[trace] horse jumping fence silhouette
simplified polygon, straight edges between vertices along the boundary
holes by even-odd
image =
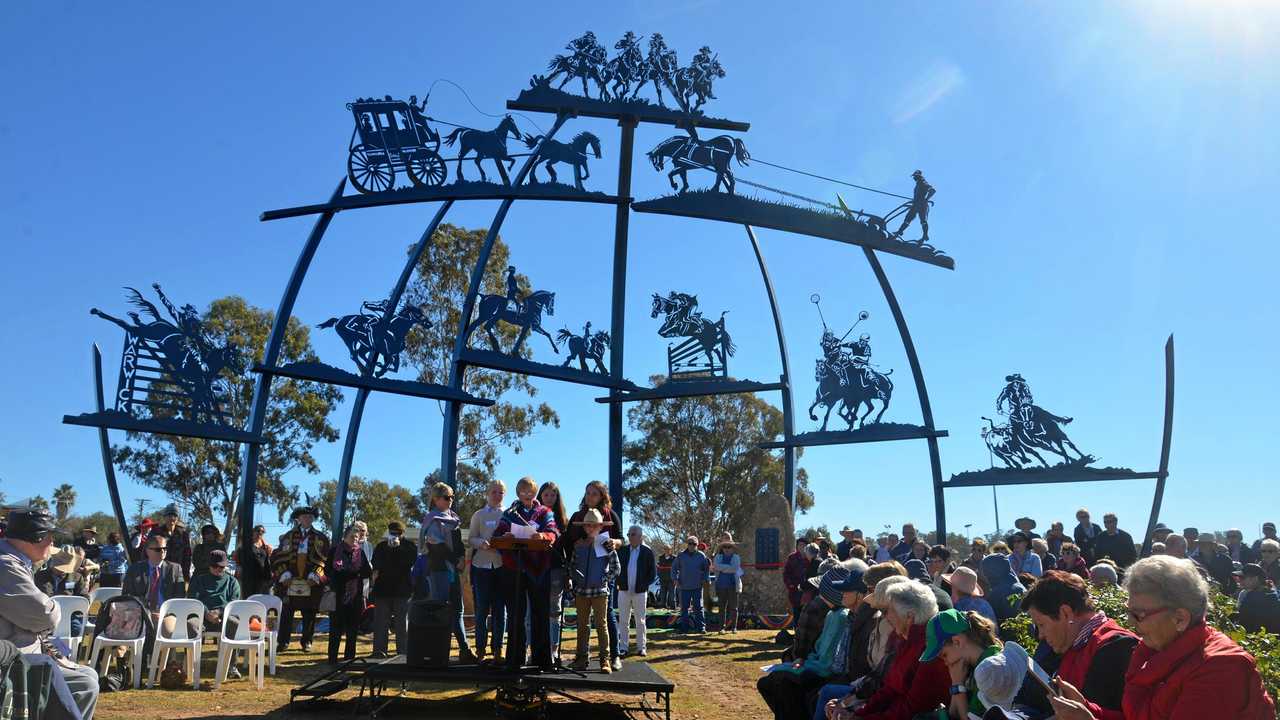
[[[668,376],[670,380],[715,377],[727,379],[727,368],[724,333],[723,328],[718,328],[714,347],[709,355],[699,337],[690,337],[675,345],[668,344]]]

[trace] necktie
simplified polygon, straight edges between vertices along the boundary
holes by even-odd
[[[160,567],[157,565],[152,568],[151,575],[150,586],[148,592],[148,605],[152,608],[158,608],[160,603],[159,601],[160,595]]]

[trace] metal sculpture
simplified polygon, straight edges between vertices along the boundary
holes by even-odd
[[[360,373],[380,378],[389,372],[397,372],[400,365],[400,356],[405,346],[405,338],[415,324],[429,329],[430,323],[421,307],[407,303],[388,317],[388,309],[392,307],[390,300],[362,302],[362,313],[330,318],[316,326],[321,329],[333,328],[345,344]]]
[[[440,134],[431,128],[425,115],[426,98],[419,105],[415,94],[407,102],[394,100],[388,95],[383,100],[361,98],[345,106],[353,113],[355,124],[349,145],[348,178],[361,193],[372,193],[390,190],[394,187],[397,170],[404,172],[415,186],[439,186],[446,180],[447,167],[438,152],[441,140]]]
[[[237,375],[245,372],[244,359],[236,344],[215,345],[206,334],[195,307],[188,304],[179,309],[166,297],[158,283],[152,285],[170,318],[163,317],[157,308],[136,289],[128,288],[130,301],[147,319],[143,319],[137,311],[128,311],[129,323],[95,308],[90,313],[122,327],[126,334],[115,404],[115,411],[136,417],[145,411],[149,417],[176,417],[196,423],[206,423],[228,427],[232,426],[232,416],[222,408],[231,388],[222,376],[224,371]]]
[[[735,194],[735,179],[730,166],[731,161],[736,159],[740,165],[747,165],[751,157],[741,139],[723,134],[704,141],[694,136],[675,135],[660,142],[646,154],[656,170],[663,171],[667,159],[671,160],[673,169],[667,175],[672,188],[683,194],[688,190],[687,172],[692,169],[710,170],[715,173],[716,179],[712,191],[718,191],[723,183],[728,194]],[[682,185],[677,186],[675,178],[678,174]]]
[[[651,318],[657,318],[659,314],[666,315],[657,333],[663,338],[684,337],[689,338],[681,343],[668,346],[668,375],[670,380],[701,379],[708,376],[727,378],[727,357],[735,354],[736,349],[725,327],[725,314],[729,311],[723,311],[716,322],[705,319],[697,308],[698,300],[696,295],[672,291],[665,297],[656,293],[652,294]],[[704,362],[699,356],[706,357]]]
[[[495,331],[496,324],[500,321],[520,328],[520,333],[507,354],[517,357],[530,332],[536,332],[546,337],[557,355],[559,351],[555,338],[541,326],[543,312],[553,317],[554,311],[555,292],[537,290],[521,298],[517,298],[516,268],[510,265],[506,271],[507,294],[503,295],[484,294],[478,301],[476,315],[463,334],[468,340],[478,327],[483,327],[493,350],[502,354],[501,346]]]
[[[928,212],[932,202],[932,198],[936,191],[925,179],[921,170],[916,169],[912,175],[915,184],[911,201],[899,206],[899,209],[906,207],[906,214],[899,228],[893,233],[893,237],[901,240],[903,233],[913,219],[918,217],[922,230],[922,237],[916,243],[922,245],[928,243]]]
[[[1072,423],[1072,418],[1053,414],[1034,404],[1029,385],[1019,373],[1013,373],[1005,377],[1006,384],[996,400],[996,412],[1008,418],[1008,422],[1000,425],[985,417],[989,426],[982,429],[982,436],[992,454],[1001,459],[1009,468],[1022,468],[1032,464],[1032,457],[1044,467],[1050,466],[1036,448],[1061,456],[1061,465],[1086,466],[1097,458],[1083,454],[1067,436],[1060,426]],[[1078,456],[1073,459],[1067,451],[1068,446]]]
[[[568,350],[568,355],[561,367],[570,367],[573,360],[578,359],[580,370],[594,372],[603,375],[607,375],[608,371],[603,362],[604,354],[608,351],[611,341],[609,331],[593,331],[589,320],[585,325],[581,335],[576,335],[566,327],[557,332],[557,338]],[[588,359],[594,363],[594,369],[589,369],[587,363]]]
[[[481,181],[488,181],[482,165],[482,160],[489,159],[494,162],[505,185],[511,185],[507,172],[514,166],[515,159],[507,153],[506,140],[508,135],[518,140],[524,139],[512,116],[508,113],[493,130],[487,131],[459,127],[445,137],[445,143],[451,147],[456,143],[460,144],[456,183],[465,182],[462,170],[462,163],[469,152],[476,152],[473,160],[481,175]]]
[[[554,169],[555,163],[567,163],[573,167],[575,187],[580,191],[584,190],[583,181],[590,176],[587,166],[588,148],[598,160],[602,157],[599,138],[591,132],[584,131],[579,133],[567,144],[554,140],[546,139],[541,135],[527,136],[523,139],[527,147],[531,149],[538,148],[529,178],[531,183],[537,183],[536,166],[542,163],[552,183],[557,182],[557,174]]]
[[[823,334],[820,343],[824,356],[816,361],[815,378],[818,384],[814,400],[809,409],[809,419],[816,421],[815,408],[821,404],[826,407],[820,431],[826,431],[831,411],[839,407],[838,415],[848,423],[848,429],[879,423],[890,404],[894,385],[888,376],[894,371],[881,372],[871,365],[871,339],[869,334],[862,333],[856,342],[845,342],[845,338],[862,322],[870,318],[866,310],[860,312],[857,319],[841,337],[837,338],[827,325],[820,306],[821,297],[815,293],[809,299],[817,307],[823,326]],[[879,401],[881,405],[874,419],[868,423],[867,419],[876,408],[873,401]],[[865,405],[867,410],[859,416],[859,410]]]

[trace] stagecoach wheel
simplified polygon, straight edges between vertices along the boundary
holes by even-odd
[[[406,164],[406,171],[415,186],[427,186],[432,187],[440,185],[446,180],[447,170],[444,160],[436,153],[428,150],[424,150],[409,158]]]
[[[380,149],[361,144],[350,151],[348,163],[348,176],[353,185],[362,193],[372,193],[385,191],[393,188],[395,171],[386,153]]]

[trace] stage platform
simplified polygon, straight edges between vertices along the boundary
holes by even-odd
[[[367,717],[377,717],[406,690],[406,684],[413,681],[499,691],[499,695],[514,693],[537,696],[544,704],[549,694],[580,702],[589,702],[573,693],[593,692],[628,696],[629,700],[618,704],[626,711],[648,717],[671,718],[671,697],[676,685],[663,677],[647,663],[624,659],[621,671],[608,674],[600,673],[598,662],[592,659],[588,670],[579,672],[570,670],[545,673],[528,666],[519,673],[489,666],[452,664],[447,668],[408,667],[402,654],[382,661],[359,660],[348,663],[294,691],[293,698],[317,697],[323,694],[308,692],[308,687],[334,683],[337,676],[352,684],[359,682],[360,692],[357,703],[368,707]],[[398,684],[400,695],[388,695],[388,687]]]

